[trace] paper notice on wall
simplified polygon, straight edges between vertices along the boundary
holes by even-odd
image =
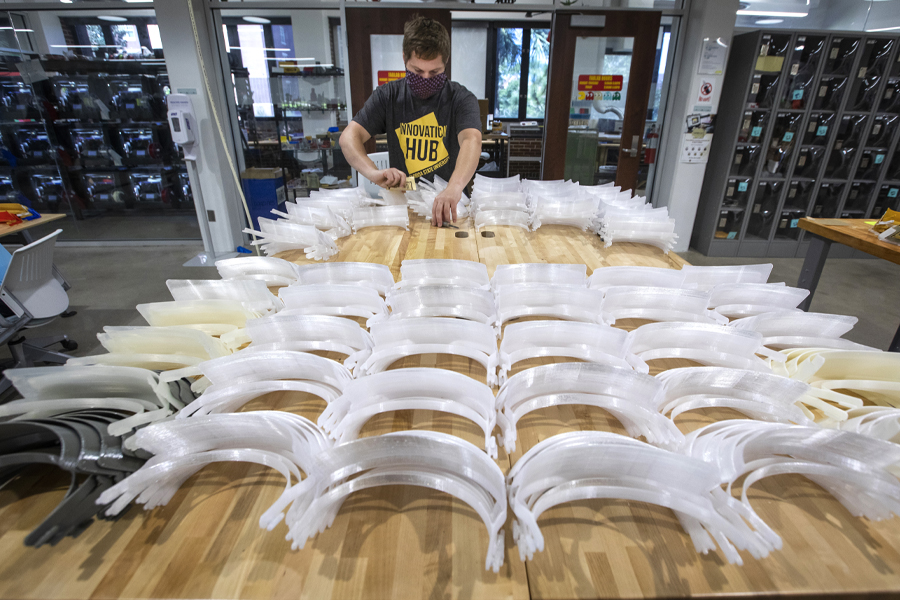
[[[698,74],[721,75],[724,71],[727,54],[727,47],[720,45],[717,40],[707,40],[703,42],[698,70]]]
[[[686,163],[698,163],[703,164],[707,163],[713,134],[707,132],[699,137],[693,134],[697,131],[691,134],[685,134],[683,140],[682,145],[681,162]]]

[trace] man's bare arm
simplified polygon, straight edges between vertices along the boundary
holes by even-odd
[[[365,150],[364,145],[371,137],[366,129],[352,120],[342,133],[339,141],[341,150],[347,162],[363,176],[377,185],[387,188],[402,187],[406,185],[406,174],[395,168],[380,170],[368,156]]]
[[[457,218],[456,208],[461,198],[463,190],[474,174],[477,167],[481,153],[482,134],[478,129],[470,128],[460,132],[458,136],[460,150],[454,171],[451,177],[447,188],[436,197],[433,206],[432,224],[439,227],[445,222],[455,222]]]

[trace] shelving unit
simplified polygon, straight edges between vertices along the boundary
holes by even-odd
[[[691,245],[709,256],[787,257],[804,256],[808,245],[796,223],[804,216],[827,218],[872,218],[900,205],[900,154],[897,150],[900,127],[900,54],[897,37],[834,33],[830,34],[766,30],[738,35],[733,40],[716,127]]]
[[[153,60],[50,60],[41,60],[41,65],[50,78],[27,86],[14,69],[6,69],[0,79],[0,192],[8,201],[25,202],[40,211],[69,212],[79,219],[112,211],[144,210],[193,213],[193,201],[181,151],[172,143],[165,117],[165,97],[170,89],[164,64]]]
[[[302,67],[299,72],[279,67],[270,67],[268,84],[274,114],[271,118],[257,117],[254,110],[254,92],[247,69],[233,66],[231,71],[238,94],[238,107],[239,122],[245,141],[245,162],[247,167],[281,168],[286,183],[301,174],[301,169],[308,165],[321,165],[321,175],[335,174],[341,177],[351,172],[341,153],[335,153],[337,138],[327,132],[329,128],[347,124],[343,79],[345,73],[340,68]]]

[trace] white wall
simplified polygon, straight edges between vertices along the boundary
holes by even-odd
[[[664,140],[664,151],[665,161],[661,166],[661,172],[656,184],[657,188],[656,202],[657,206],[668,206],[669,214],[675,219],[678,238],[675,251],[683,251],[688,249],[696,215],[702,185],[707,164],[681,163],[680,159],[685,117],[693,112],[702,79],[714,81],[714,91],[711,104],[712,112],[716,114],[724,75],[701,75],[697,74],[700,55],[704,39],[715,40],[719,37],[730,46],[739,0],[692,0],[687,21],[687,30],[679,43],[684,44],[677,72],[677,79],[673,79],[673,93],[672,110],[666,116],[666,134]]]
[[[370,41],[372,80],[373,91],[378,85],[378,71],[405,71],[405,66],[402,52],[403,34],[371,34]]]
[[[297,57],[312,58],[321,64],[332,64],[329,17],[340,17],[340,11],[310,10],[292,10],[290,14],[295,52]],[[333,112],[302,111],[303,118],[304,134],[309,135],[323,133],[330,127],[336,125],[338,114]],[[343,92],[343,80],[331,77],[328,81],[315,85],[318,94],[324,89],[330,97],[336,97]],[[301,80],[301,84],[315,82],[315,79]],[[304,92],[310,87],[305,85]]]
[[[477,98],[482,99],[487,97],[485,88],[487,45],[487,25],[477,27],[469,26],[463,26],[453,23],[451,37],[451,66],[452,80],[457,82],[473,93]]]
[[[59,48],[52,48],[51,46],[56,45],[60,46],[66,43],[59,18],[56,14],[49,11],[33,12],[25,13],[29,22],[30,28],[34,30],[34,35],[38,52],[43,55],[50,54],[63,54],[65,49]]]

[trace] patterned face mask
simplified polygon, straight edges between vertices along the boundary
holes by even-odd
[[[429,98],[441,90],[447,81],[447,77],[446,73],[441,73],[429,78],[425,78],[408,70],[406,72],[406,81],[413,94],[420,99],[425,99]]]

